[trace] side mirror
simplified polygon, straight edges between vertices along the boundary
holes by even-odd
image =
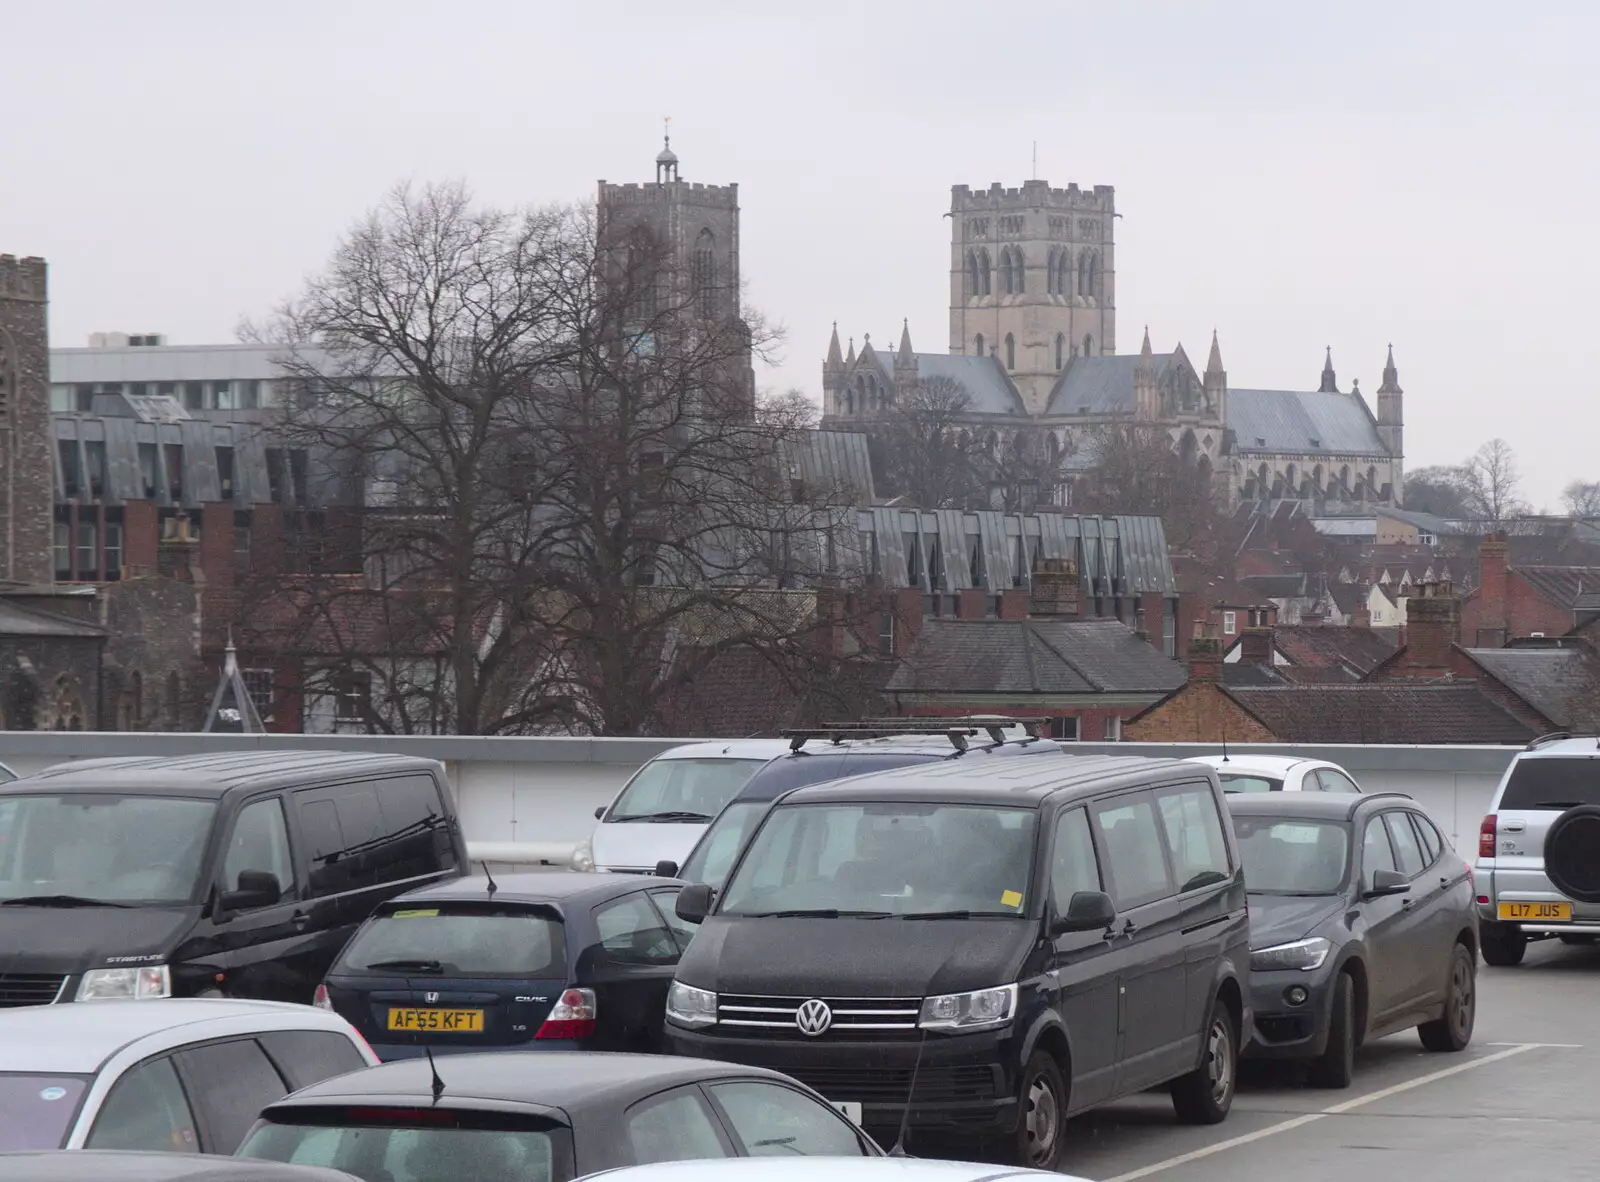
[[[1071,898],[1065,915],[1056,917],[1051,926],[1052,934],[1088,931],[1109,927],[1116,919],[1116,910],[1111,898],[1102,891],[1078,891]]]
[[[607,805],[600,805],[594,811],[594,816],[596,820],[601,820],[604,816],[607,810]]]
[[[672,860],[661,860],[655,865],[654,876],[664,878],[675,878],[679,871],[679,864]]]
[[[229,912],[251,910],[274,905],[282,899],[282,887],[275,875],[269,872],[249,870],[239,872],[237,889],[220,893],[218,907]]]
[[[1369,899],[1397,895],[1408,894],[1411,888],[1409,881],[1400,873],[1393,870],[1380,869],[1373,872],[1370,883],[1363,893],[1363,899]]]
[[[683,888],[678,894],[675,904],[675,915],[687,923],[700,924],[710,912],[715,893],[712,887],[707,884],[693,884]]]

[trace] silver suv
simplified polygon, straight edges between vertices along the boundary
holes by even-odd
[[[1600,934],[1600,738],[1560,733],[1539,738],[1515,756],[1499,785],[1480,828],[1478,859],[1475,866],[1482,956],[1489,965],[1512,966],[1522,961],[1528,940],[1558,937],[1566,943],[1593,943]]]

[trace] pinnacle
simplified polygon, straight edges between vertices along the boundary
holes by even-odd
[[[1218,335],[1215,328],[1206,370],[1207,374],[1224,372],[1220,351]]]
[[[842,364],[842,360],[836,320],[833,324],[826,362],[827,366],[834,367]]]
[[[898,350],[899,358],[909,360],[913,355],[909,332],[908,319],[903,321],[903,328]]]
[[[1152,349],[1148,327],[1147,325],[1144,330],[1143,342],[1141,349],[1141,356],[1148,357],[1152,356]]]

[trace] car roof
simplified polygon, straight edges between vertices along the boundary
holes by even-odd
[[[785,1079],[777,1072],[739,1064],[684,1057],[628,1053],[551,1051],[504,1051],[454,1054],[436,1059],[438,1075],[446,1084],[440,1102],[447,1106],[470,1107],[470,1101],[504,1101],[572,1110],[591,1103],[648,1092],[706,1078],[737,1076],[746,1078]],[[426,1058],[409,1058],[389,1062],[310,1085],[268,1108],[326,1105],[345,1102],[375,1103],[380,1098],[431,1098],[433,1076]]]
[[[1593,735],[1559,737],[1547,736],[1535,740],[1533,744],[1515,756],[1516,760],[1543,758],[1553,758],[1593,757],[1600,756],[1600,739]]]
[[[622,1167],[588,1176],[614,1179],[618,1182],[697,1182],[701,1179],[730,1182],[812,1182],[822,1176],[833,1182],[993,1182],[1013,1178],[1050,1178],[1060,1182],[1084,1182],[1069,1175],[992,1164],[896,1157],[852,1158],[782,1158],[760,1157],[668,1162]]]
[[[1190,762],[1203,763],[1221,772],[1272,772],[1280,775],[1296,767],[1319,766],[1326,762],[1301,757],[1246,753],[1235,753],[1227,755],[1211,755],[1190,757]]]
[[[484,877],[462,878],[429,885],[391,899],[384,907],[413,905],[418,902],[456,902],[569,903],[579,906],[600,902],[650,886],[682,886],[677,880],[635,875],[573,873],[568,870],[497,875],[493,879],[496,888],[492,895],[488,891],[489,880]]]
[[[1061,759],[1015,759],[976,767],[964,760],[915,765],[802,787],[782,798],[782,803],[838,803],[892,799],[1002,804],[1014,807],[1037,807],[1045,798],[1059,792],[1090,793],[1184,775],[1194,778],[1197,770],[1191,762],[1161,757],[1077,755]]]
[[[177,1045],[258,1030],[326,1030],[348,1035],[351,1027],[334,1013],[297,1004],[225,999],[169,999],[161,1000],[97,1001],[0,1009],[0,1072],[93,1074],[122,1049],[148,1040],[151,1053]]]
[[[1061,743],[1051,739],[1010,740],[1002,744],[984,743],[959,752],[945,738],[933,739],[926,736],[902,736],[819,744],[788,752],[756,771],[733,798],[740,801],[773,800],[799,785],[790,777],[798,764],[811,759],[818,776],[813,783],[842,778],[830,768],[857,760],[890,759],[914,759],[923,764],[942,762],[956,763],[977,758],[1013,758],[1033,755],[1064,754]],[[870,767],[849,767],[849,777],[872,772]]]
[[[99,1182],[103,1179],[117,1179],[126,1182],[355,1182],[353,1175],[333,1169],[253,1159],[194,1154],[93,1150],[57,1150],[0,1154],[0,1180],[22,1182]]]
[[[1226,798],[1230,813],[1236,816],[1283,816],[1293,818],[1348,821],[1366,805],[1409,806],[1417,807],[1414,799],[1399,793],[1381,793],[1365,794],[1310,792],[1283,793],[1279,792],[1231,793]]]
[[[715,742],[701,742],[671,748],[656,755],[650,762],[665,760],[719,758],[761,760],[776,758],[787,753],[790,747],[789,741],[782,739],[738,739]]]
[[[311,780],[337,779],[361,776],[429,772],[442,776],[443,766],[437,761],[414,756],[335,751],[293,750],[263,750],[240,752],[218,752],[171,757],[111,757],[61,763],[0,786],[0,793],[72,791],[120,792],[170,796],[216,797],[231,789],[295,786]]]

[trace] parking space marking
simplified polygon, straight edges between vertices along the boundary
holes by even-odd
[[[1518,1043],[1480,1058],[1446,1068],[1369,1093],[1313,1113],[1304,1114],[1257,1131],[1223,1141],[1106,1179],[1104,1182],[1132,1182],[1238,1147],[1255,1142],[1334,1116],[1349,1112],[1371,1103],[1381,1100],[1548,1045],[1535,1043]]]

